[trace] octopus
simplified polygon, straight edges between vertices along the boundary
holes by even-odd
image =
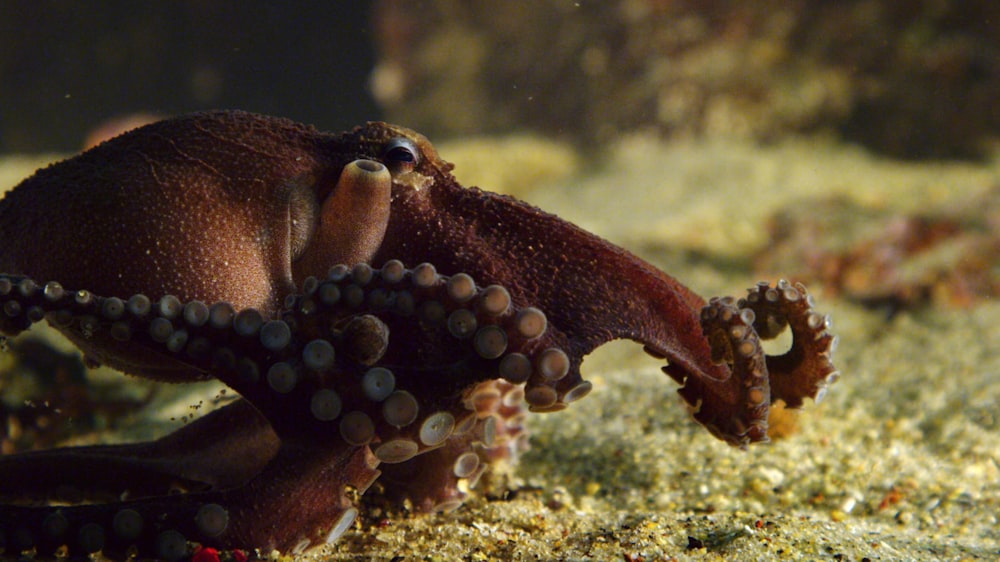
[[[178,116],[139,128],[35,173],[0,200],[0,332],[10,337],[45,319],[76,345],[89,360],[133,375],[174,383],[218,379],[241,398],[151,442],[55,448],[0,456],[0,542],[4,555],[85,556],[217,560],[221,550],[238,559],[279,551],[293,554],[338,540],[357,521],[361,497],[377,480],[384,497],[424,512],[455,510],[492,466],[524,450],[528,413],[559,411],[592,391],[579,372],[584,356],[609,339],[633,339],[661,362],[695,419],[721,440],[739,447],[768,440],[768,411],[774,401],[798,408],[808,396],[819,401],[839,375],[830,359],[836,340],[802,284],[758,284],[743,298],[703,298],[642,259],[568,222],[515,199],[459,184],[425,136],[378,121],[336,135],[283,119],[234,110]],[[781,355],[766,355],[760,343],[789,328],[792,345]]]

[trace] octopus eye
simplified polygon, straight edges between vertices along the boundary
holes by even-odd
[[[408,172],[413,170],[419,162],[419,151],[416,145],[410,139],[400,137],[392,140],[387,143],[383,154],[383,161],[390,170],[393,175]]]

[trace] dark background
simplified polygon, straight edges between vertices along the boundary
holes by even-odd
[[[1000,2],[993,0],[769,0],[750,2],[738,0],[351,0],[288,2],[209,0],[71,2],[67,0],[0,0],[0,152],[77,151],[90,131],[111,119],[143,111],[161,117],[209,108],[234,108],[287,117],[335,132],[372,119],[384,119],[416,129],[436,140],[450,137],[528,131],[583,147],[602,146],[632,131],[654,132],[667,139],[719,136],[768,143],[789,135],[822,135],[861,145],[872,152],[903,159],[986,159],[1000,146]],[[377,65],[375,97],[369,83]]]
[[[81,2],[46,0],[0,0],[0,152],[77,151],[88,131],[109,119],[137,112],[149,112],[163,116],[210,108],[236,108],[288,117],[336,131],[380,116],[366,84],[375,59],[368,1],[298,2],[191,0],[151,2],[128,0]]]

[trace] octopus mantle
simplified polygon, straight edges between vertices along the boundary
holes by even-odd
[[[515,199],[459,185],[425,137],[403,128],[377,122],[337,135],[281,119],[227,111],[189,115],[145,126],[34,174],[0,202],[0,333],[13,336],[44,319],[68,336],[91,359],[134,375],[176,382],[217,378],[243,397],[159,440],[147,443],[50,449],[0,457],[0,546],[4,554],[140,556],[170,560],[219,558],[216,549],[230,549],[234,558],[277,550],[295,553],[336,540],[356,521],[360,496],[378,479],[385,496],[425,511],[456,509],[493,462],[514,457],[526,446],[525,413],[558,411],[592,390],[579,373],[583,356],[609,339],[630,338],[660,359],[693,414],[712,434],[736,446],[767,440],[768,407],[776,400],[797,408],[806,396],[819,400],[837,374],[830,361],[834,338],[802,285],[760,283],[739,301],[729,298],[704,300],[671,277],[619,247]],[[788,328],[793,332],[793,346],[781,356],[765,356],[759,342]]]

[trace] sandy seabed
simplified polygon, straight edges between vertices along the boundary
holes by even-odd
[[[929,308],[888,316],[824,294],[824,287],[810,286],[821,312],[830,313],[840,343],[834,359],[843,376],[819,406],[808,401],[797,420],[798,430],[782,440],[743,451],[728,447],[691,421],[669,378],[636,345],[622,341],[601,348],[583,364],[584,377],[594,382],[594,393],[561,413],[531,416],[532,447],[514,471],[515,492],[502,497],[477,497],[450,514],[418,515],[367,513],[336,545],[311,552],[300,559],[455,560],[993,560],[1000,558],[1000,305],[986,300],[970,309]],[[746,257],[766,245],[765,220],[783,206],[839,193],[864,207],[890,213],[921,211],[957,198],[977,196],[1000,183],[1000,159],[980,164],[908,164],[878,159],[859,150],[818,140],[791,140],[765,148],[722,140],[667,145],[634,136],[585,163],[573,161],[559,179],[517,194],[640,254],[703,295],[740,294],[757,281]],[[0,189],[16,184],[38,161],[9,157],[0,161]],[[132,429],[132,437],[171,423],[161,407],[144,427]],[[174,412],[199,399],[188,396],[173,400]],[[465,183],[463,168],[460,160],[455,175]],[[446,144],[439,151],[450,159]]]

